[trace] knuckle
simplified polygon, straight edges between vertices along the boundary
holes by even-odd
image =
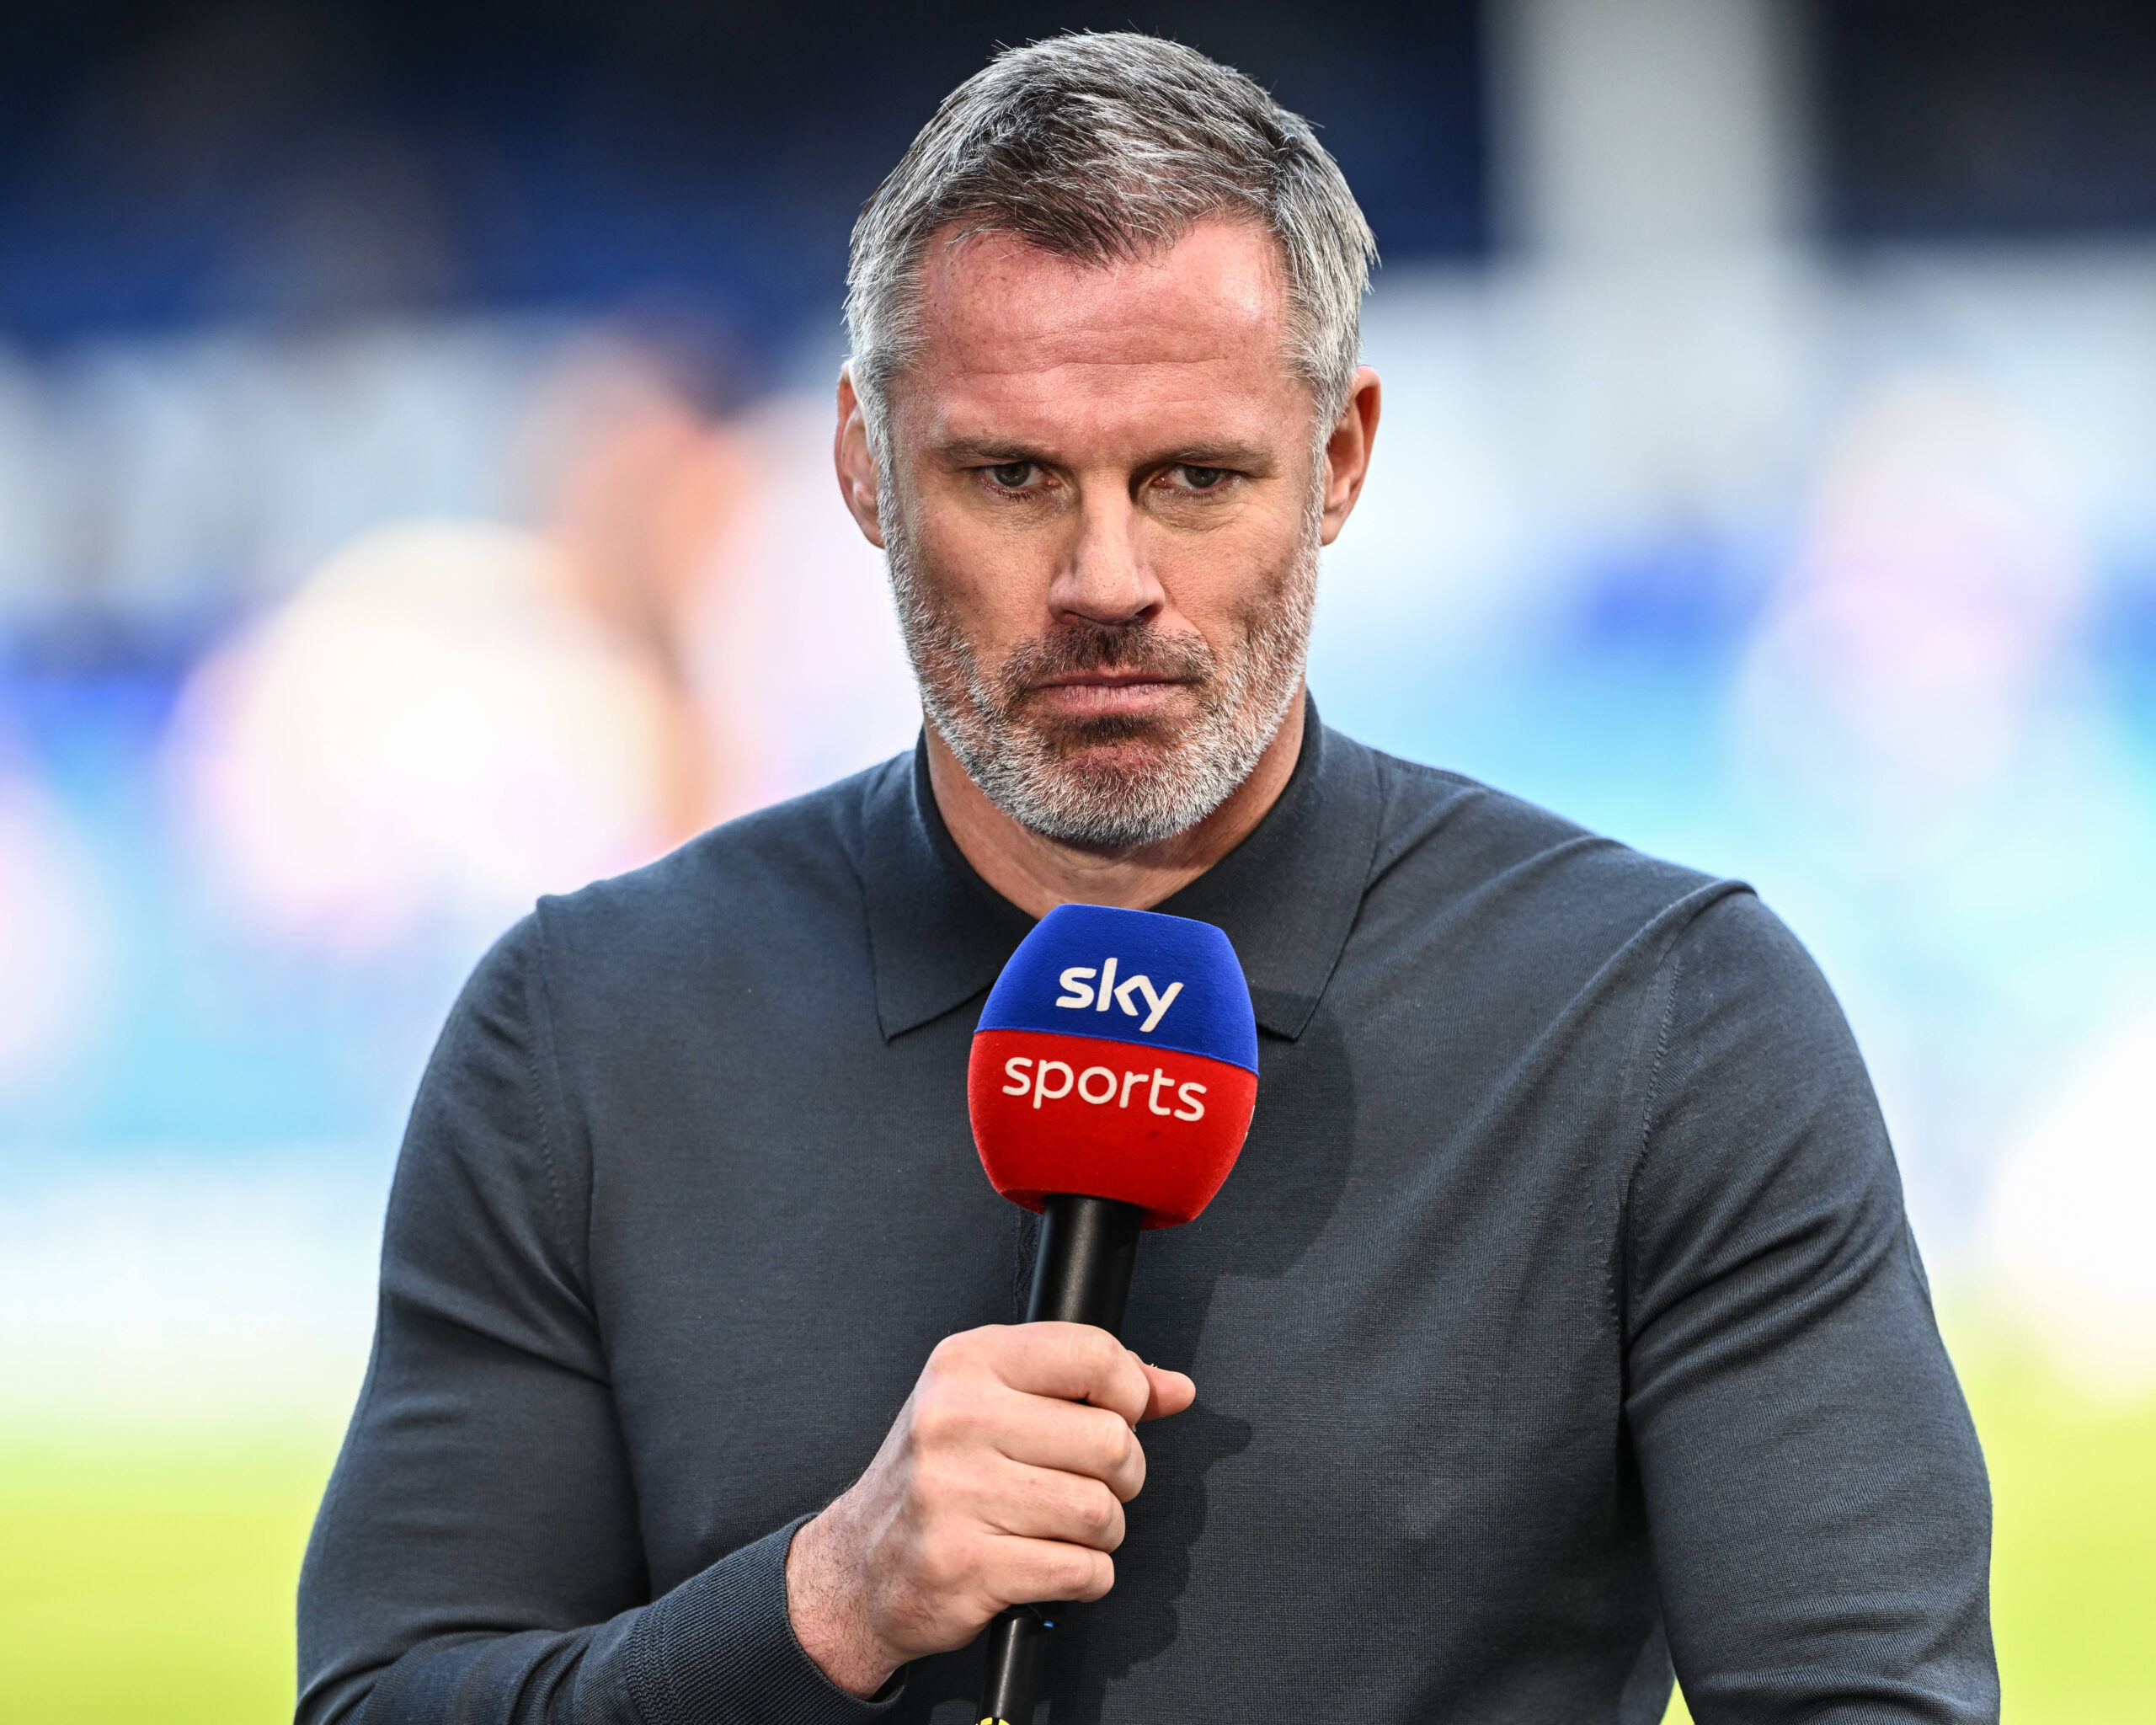
[[[1113,1559],[1098,1551],[1075,1551],[1065,1567],[1066,1573],[1063,1584],[1063,1596],[1079,1602],[1091,1602],[1105,1595],[1113,1587],[1114,1568]]]
[[[1132,1433],[1124,1463],[1120,1471],[1121,1495],[1126,1502],[1136,1497],[1143,1488],[1148,1474],[1149,1463],[1142,1444]]]
[[[925,1398],[916,1410],[913,1426],[917,1446],[935,1452],[963,1448],[979,1440],[988,1411],[980,1393],[971,1388],[952,1387]]]
[[[1081,1508],[1082,1525],[1098,1541],[1107,1541],[1117,1534],[1122,1522],[1122,1506],[1112,1492],[1103,1486],[1097,1486],[1085,1493]]]
[[[931,1450],[948,1445],[956,1439],[961,1416],[953,1400],[944,1394],[927,1396],[917,1405],[911,1424],[916,1445]]]
[[[1044,1507],[1057,1535],[1067,1541],[1093,1549],[1105,1549],[1118,1542],[1118,1532],[1121,1520],[1121,1505],[1109,1489],[1097,1482],[1075,1478],[1065,1481]]]
[[[930,1366],[948,1372],[963,1373],[977,1366],[1000,1331],[996,1326],[956,1332],[943,1338],[931,1351],[929,1359]]]

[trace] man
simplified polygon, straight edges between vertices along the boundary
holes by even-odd
[[[952,95],[867,209],[856,234],[835,462],[847,508],[886,554],[929,721],[912,756],[706,836],[649,870],[543,905],[483,963],[450,1022],[416,1104],[388,1217],[376,1357],[311,1546],[302,1594],[302,1721],[972,1720],[981,1626],[1006,1602],[1083,1599],[1050,1639],[1051,1720],[1657,1720],[1675,1665],[1700,1720],[1993,1718],[1983,1464],[1934,1326],[1876,1108],[1838,1011],[1801,950],[1745,889],[1646,860],[1468,781],[1384,757],[1321,727],[1301,689],[1318,553],[1353,510],[1379,423],[1378,380],[1355,362],[1369,235],[1331,159],[1248,80],[1169,43],[1069,36],[1006,54]],[[1147,1242],[1123,1345],[1081,1326],[1017,1327],[1033,1230],[981,1177],[965,1124],[965,1055],[985,991],[1033,919],[1064,900],[1157,907],[1225,927],[1246,967],[1262,1037],[1257,1120],[1238,1168],[1204,1219]]]

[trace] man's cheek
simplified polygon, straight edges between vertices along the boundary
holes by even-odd
[[[1288,583],[1289,571],[1277,567],[1278,548],[1269,546],[1230,547],[1209,540],[1202,557],[1182,556],[1161,568],[1160,579],[1171,616],[1161,620],[1164,627],[1193,632],[1201,637],[1218,663],[1230,660],[1252,632],[1272,616]]]
[[[1040,633],[1048,615],[1048,595],[1054,574],[1053,564],[1033,547],[999,526],[947,526],[918,546],[921,572],[941,610],[958,626],[985,665],[1000,661],[1012,644]]]

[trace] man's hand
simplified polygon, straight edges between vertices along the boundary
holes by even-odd
[[[909,1659],[963,1646],[1010,1603],[1097,1599],[1110,1589],[1128,1503],[1144,1484],[1145,1460],[1134,1429],[1139,1421],[1181,1412],[1194,1400],[1194,1385],[1185,1375],[1147,1365],[1102,1329],[1063,1322],[984,1327],[948,1338],[937,1347],[878,1452],[862,1477],[795,1535],[785,1569],[789,1615],[801,1644],[834,1683],[862,1697],[875,1693]]]

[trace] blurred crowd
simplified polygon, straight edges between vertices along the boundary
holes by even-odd
[[[402,1110],[460,976],[534,897],[639,864],[703,828],[908,747],[920,720],[879,564],[839,506],[828,460],[847,174],[896,152],[882,132],[845,133],[827,92],[801,86],[784,168],[720,128],[680,135],[732,168],[707,197],[657,174],[643,212],[615,206],[630,158],[600,151],[612,179],[534,167],[578,158],[596,109],[555,136],[467,81],[376,150],[276,158],[345,38],[268,6],[113,55],[74,104],[0,124],[0,156],[44,164],[0,186],[0,238],[40,265],[0,268],[0,1367],[56,1407],[342,1409],[368,1323],[373,1237]],[[2156,243],[2130,232],[1835,252],[1790,186],[1807,156],[1785,7],[1764,0],[1519,0],[1433,8],[1412,29],[1372,4],[1323,40],[1300,13],[1195,19],[1201,45],[1299,69],[1389,252],[1366,331],[1390,393],[1369,495],[1325,571],[1312,685],[1326,718],[1383,746],[1490,778],[1625,841],[1754,882],[1821,957],[1872,1060],[1934,1270],[1994,1301],[2105,1394],[2156,1386],[2156,1132],[2141,1093],[2156,1064]],[[113,186],[284,264],[168,280],[141,263],[160,228]],[[891,61],[937,93],[997,34],[954,14]],[[54,160],[107,199],[108,256],[45,208]],[[440,115],[467,97],[495,115],[476,156],[451,149]],[[1495,139],[1496,216],[1470,206],[1483,132]],[[472,186],[502,185],[494,227],[455,216]],[[740,98],[766,142],[786,93]],[[417,267],[450,255],[494,259],[493,277]],[[250,226],[252,184],[302,187]],[[339,115],[372,112],[358,75],[335,84]],[[713,52],[776,52],[745,24]],[[662,283],[576,273],[597,255]],[[302,161],[354,167],[338,195]],[[740,291],[683,302],[684,275]],[[451,62],[485,35],[461,12]],[[884,99],[899,142],[922,114]],[[145,136],[194,141],[162,163]],[[1850,198],[1863,225],[1900,206]]]

